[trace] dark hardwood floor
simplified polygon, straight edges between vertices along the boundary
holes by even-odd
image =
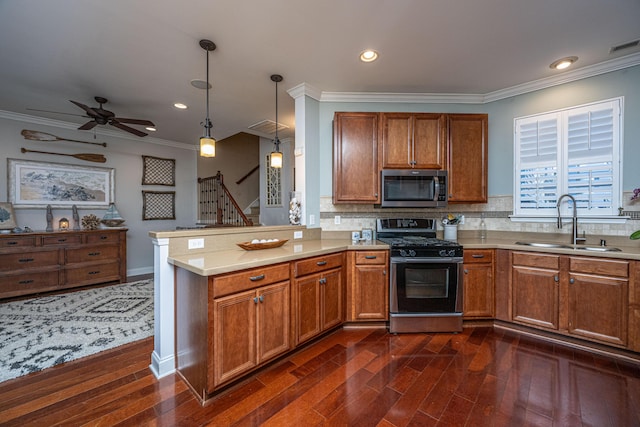
[[[153,344],[151,338],[0,384],[0,424],[11,426],[95,425],[226,426],[311,426],[316,425],[341,426],[640,426],[640,365],[600,356],[487,327],[466,328],[461,334],[388,334],[384,329],[360,329],[340,330],[266,369],[201,406],[184,382],[174,374],[157,381],[148,368]]]

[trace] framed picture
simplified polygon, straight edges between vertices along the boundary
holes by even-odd
[[[79,208],[107,208],[111,202],[115,202],[115,192],[114,169],[110,168],[84,166],[56,163],[32,161],[13,159],[7,159],[8,165],[8,198],[15,208],[32,208],[45,207],[49,204],[53,207],[71,207],[75,205]]]
[[[143,162],[143,170],[142,185],[158,185],[175,186],[175,160],[148,156],[142,156]]]
[[[15,219],[15,215],[12,203],[0,202],[0,230],[14,229],[18,226]]]
[[[142,191],[143,201],[143,220],[175,220],[175,192],[173,191],[164,192],[158,191]]]

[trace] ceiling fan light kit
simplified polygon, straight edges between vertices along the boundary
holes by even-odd
[[[210,86],[209,81],[209,52],[210,52],[216,49],[216,45],[210,40],[202,39],[199,43],[200,47],[206,51],[206,117],[203,123],[204,129],[204,136],[200,138],[200,156],[205,157],[215,157],[215,140],[211,135],[212,124],[209,115],[209,90]]]
[[[282,75],[275,74],[271,76],[271,81],[275,82],[275,86],[276,116],[275,114],[276,122],[276,132],[274,142],[275,149],[270,154],[270,166],[273,168],[282,168],[283,164],[283,154],[279,151],[280,141],[278,137],[278,95],[277,86],[283,79]]]

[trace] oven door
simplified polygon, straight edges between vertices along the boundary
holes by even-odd
[[[390,292],[390,313],[447,313],[462,312],[462,258],[413,258],[391,257]]]

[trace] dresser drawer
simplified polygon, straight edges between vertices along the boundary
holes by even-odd
[[[343,253],[338,253],[336,254],[332,254],[310,258],[294,262],[294,271],[295,277],[298,277],[331,269],[341,267],[343,263]]]
[[[120,281],[119,270],[119,262],[112,262],[74,268],[75,267],[69,267],[65,269],[66,286],[80,286],[90,284],[112,281]]]
[[[120,240],[120,233],[114,232],[105,232],[101,233],[92,233],[87,235],[87,244],[106,243],[118,243]]]
[[[214,298],[239,292],[270,284],[289,280],[289,263],[280,264],[262,267],[225,275],[217,276],[213,278],[213,296]]]
[[[78,244],[82,243],[82,236],[79,234],[74,234],[64,235],[59,234],[52,236],[44,236],[42,239],[42,246],[61,245],[71,245]]]
[[[58,289],[59,281],[59,268],[55,267],[47,270],[32,273],[12,274],[4,274],[0,275],[0,294],[2,298],[17,296],[21,295]]]
[[[106,260],[117,261],[119,254],[119,247],[116,245],[92,245],[94,246],[80,247],[65,250],[65,256],[66,264],[70,264]]]
[[[0,264],[0,271],[30,269],[53,266],[57,266],[59,263],[59,250],[53,250],[39,251],[35,250],[31,252],[13,253],[6,253],[0,254],[2,261]]]
[[[355,263],[358,265],[378,265],[387,263],[387,251],[356,251],[355,256]]]
[[[0,248],[28,247],[32,247],[35,246],[36,240],[35,236],[10,236],[6,237],[0,237]]]

